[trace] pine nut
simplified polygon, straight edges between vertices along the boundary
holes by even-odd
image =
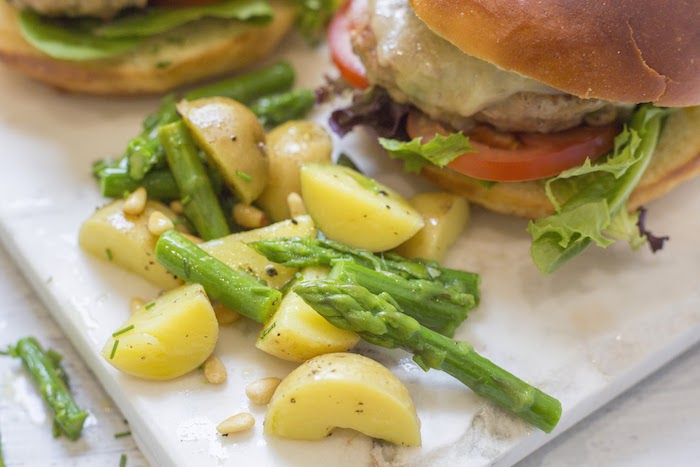
[[[269,403],[275,391],[281,382],[281,378],[269,377],[254,381],[246,386],[246,395],[254,404],[264,405]]]
[[[269,224],[269,219],[265,213],[257,207],[242,203],[238,203],[234,205],[232,213],[234,221],[243,228],[251,229],[263,227]]]
[[[239,413],[228,418],[216,426],[217,431],[223,435],[227,435],[249,430],[254,426],[255,422],[253,415],[243,412],[245,413]]]
[[[184,207],[181,201],[179,200],[173,200],[169,205],[170,208],[174,213],[179,215],[184,214]]]
[[[146,205],[147,199],[147,193],[144,187],[140,187],[127,196],[122,207],[123,212],[128,215],[137,215],[141,214],[144,210]]]
[[[154,211],[149,217],[147,227],[150,233],[155,236],[159,236],[166,231],[174,229],[174,225],[173,221],[160,211]]]
[[[130,309],[130,313],[132,314],[138,311],[145,306],[145,301],[142,299],[137,297],[133,297],[130,301],[129,307]]]
[[[221,325],[226,325],[235,323],[241,319],[242,315],[222,304],[218,302],[213,303],[213,307],[217,321]]]
[[[205,378],[209,383],[214,384],[221,384],[226,381],[227,375],[225,367],[219,358],[213,355],[212,355],[204,362],[204,374]]]
[[[287,200],[287,204],[290,212],[290,216],[292,219],[299,216],[306,215],[307,211],[305,205],[301,196],[297,192],[293,192],[288,195]]]

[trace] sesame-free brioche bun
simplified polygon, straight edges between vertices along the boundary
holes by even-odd
[[[677,110],[669,116],[649,166],[628,201],[628,210],[633,210],[671,191],[675,186],[700,174],[700,107],[691,107]],[[544,190],[545,181],[516,182],[498,183],[488,187],[481,182],[449,169],[429,165],[423,168],[423,173],[429,179],[448,190],[462,195],[470,201],[496,212],[536,219],[552,214],[554,209]]]
[[[632,103],[651,102],[660,106],[691,106],[700,104],[700,0],[678,0],[671,2],[652,0],[583,1],[579,0],[518,1],[514,0],[410,0],[415,13],[432,31],[446,39],[467,54],[492,63],[504,69],[524,75],[581,98],[597,98],[611,101]]]
[[[46,83],[62,90],[103,95],[129,95],[162,93],[184,84],[190,83],[245,67],[265,57],[273,51],[294,22],[295,10],[290,0],[270,0],[275,15],[270,23],[262,26],[215,19],[200,20],[180,27],[170,32],[151,38],[134,50],[114,58],[85,61],[71,61],[54,59],[34,48],[22,38],[19,29],[16,10],[5,1],[0,1],[0,62],[32,78]]]

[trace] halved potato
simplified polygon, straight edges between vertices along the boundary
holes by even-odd
[[[182,100],[177,107],[198,146],[203,149],[212,165],[218,168],[226,183],[244,203],[249,204],[257,198],[263,190],[267,182],[268,172],[268,159],[264,150],[265,136],[264,129],[250,109],[235,100],[223,97],[210,97],[192,101]]]
[[[376,181],[344,166],[313,163],[307,163],[301,168],[301,184],[302,196],[307,209],[317,226],[327,237],[354,247],[377,252],[394,248],[414,235],[424,224],[421,214],[412,207],[408,201],[395,191]]]
[[[415,235],[397,247],[395,251],[404,257],[430,259],[442,262],[448,250],[457,240],[467,224],[469,219],[469,205],[463,197],[448,192],[430,192],[416,195],[409,200],[414,207],[422,214],[425,224]]]
[[[128,215],[123,212],[124,199],[114,201],[94,212],[82,225],[79,234],[79,244],[82,249],[96,256],[111,262],[122,268],[140,275],[162,289],[170,289],[183,283],[163,266],[156,261],[154,253],[155,245],[158,239],[148,229],[148,220],[154,212],[159,211],[172,220],[178,218],[168,207],[157,201],[148,201],[143,212],[137,215]],[[179,224],[175,228],[182,232],[187,232],[186,226]]]
[[[259,240],[283,237],[297,237],[316,236],[315,225],[309,216],[300,216],[296,218],[283,221],[258,229],[235,233],[221,238],[208,241],[199,245],[203,249],[213,256],[234,269],[251,273],[265,281],[269,286],[278,289],[284,285],[293,278],[298,269],[284,266],[273,263],[250,247],[247,243]]]
[[[303,163],[310,162],[331,163],[332,142],[327,130],[312,121],[297,120],[287,122],[275,128],[268,133],[266,138],[269,161],[269,171],[268,182],[263,192],[256,202],[269,214],[273,221],[279,221],[290,217],[290,212],[287,201],[289,193],[300,193],[300,169]]]
[[[172,290],[150,303],[136,310],[115,332],[106,342],[101,353],[107,362],[116,368],[128,374],[143,378],[155,380],[167,380],[183,375],[199,367],[213,351],[218,337],[218,325],[212,306],[202,286],[198,284],[188,284]]]
[[[266,434],[301,440],[317,440],[328,436],[334,428],[351,428],[367,435],[401,445],[417,446],[421,444],[420,423],[414,405],[406,387],[384,366],[364,356],[348,353],[334,353],[320,356],[307,361],[289,374],[277,388],[269,405],[263,429]]]
[[[266,323],[256,341],[256,347],[267,353],[288,361],[302,362],[319,355],[327,353],[346,351],[354,347],[359,340],[359,336],[353,332],[339,329],[332,325],[294,292],[290,291],[283,298],[278,309]],[[321,279],[327,277],[328,267],[310,267],[300,271],[305,280]]]

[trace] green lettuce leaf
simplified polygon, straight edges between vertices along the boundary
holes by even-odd
[[[295,0],[297,12],[296,27],[305,39],[312,44],[316,44],[325,37],[326,28],[338,8],[343,4],[343,0]]]
[[[630,242],[634,248],[642,244],[639,235],[634,233],[635,216],[628,215],[624,208],[631,193],[639,182],[650,161],[657,143],[663,120],[668,111],[645,104],[636,111],[629,126],[616,139],[614,148],[610,155],[601,162],[592,163],[588,161],[582,166],[565,171],[557,177],[547,181],[546,192],[556,211],[553,215],[530,223],[528,229],[533,238],[531,253],[535,265],[545,274],[549,274],[593,243],[603,248],[614,242],[614,238],[622,238]]]
[[[96,36],[111,38],[138,37],[146,37],[165,32],[187,23],[205,18],[219,18],[253,22],[263,24],[272,20],[273,11],[270,5],[264,0],[225,0],[211,4],[181,8],[150,8],[127,15],[101,25],[94,30]]]
[[[101,59],[121,54],[135,47],[142,42],[143,38],[123,38],[117,40],[97,37],[93,34],[92,30],[96,22],[88,20],[75,20],[65,21],[53,20],[39,15],[29,10],[23,10],[19,16],[19,23],[20,31],[25,40],[37,49],[54,58],[77,61]]]
[[[450,162],[466,152],[475,152],[470,144],[469,138],[461,133],[453,133],[447,136],[437,135],[424,144],[421,144],[421,137],[419,137],[407,142],[393,139],[381,138],[377,140],[388,152],[391,158],[404,160],[404,170],[408,172],[419,173],[425,165],[432,164],[442,168]]]
[[[37,49],[56,59],[79,61],[102,59],[122,54],[136,47],[150,36],[168,31],[181,25],[207,17],[238,20],[256,23],[269,22],[272,18],[272,10],[266,0],[226,0],[211,5],[177,8],[178,9],[151,8],[126,14],[106,23],[93,19],[62,19],[42,17],[29,10],[22,11],[19,16],[20,31],[25,40]]]

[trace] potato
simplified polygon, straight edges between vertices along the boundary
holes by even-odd
[[[242,202],[249,204],[257,198],[263,190],[267,182],[268,172],[268,159],[264,150],[265,138],[264,130],[257,118],[247,107],[231,99],[223,97],[212,97],[190,101],[182,100],[177,107],[198,146],[205,152],[211,164],[219,169],[227,186],[235,193]]]
[[[218,239],[208,241],[198,245],[213,256],[234,269],[241,270],[253,274],[261,279],[271,287],[279,289],[295,276],[298,269],[279,265],[268,260],[246,244],[258,240],[285,237],[296,237],[315,236],[316,231],[310,216],[301,216],[291,220],[287,220],[261,228],[232,234]]]
[[[126,215],[123,211],[124,200],[116,200],[93,213],[82,225],[79,234],[79,244],[82,249],[98,257],[112,262],[122,268],[140,275],[157,286],[166,289],[170,289],[183,283],[164,267],[157,262],[154,255],[154,249],[158,238],[148,231],[148,221],[152,213],[159,211],[174,221],[177,217],[167,206],[155,201],[148,201],[144,211],[138,215]],[[186,227],[182,223],[175,228],[182,232],[187,232]]]
[[[218,324],[212,307],[202,286],[198,284],[188,284],[172,290],[150,303],[136,310],[105,344],[101,354],[112,366],[130,375],[153,380],[165,380],[175,378],[196,369],[206,360],[213,351],[218,337]]]
[[[300,440],[318,440],[329,435],[334,428],[351,428],[367,435],[401,445],[417,446],[421,444],[420,423],[413,403],[407,389],[389,370],[369,358],[349,353],[335,353],[319,356],[306,362],[290,373],[277,388],[269,404],[264,423],[265,434]]]
[[[294,292],[290,291],[283,298],[278,309],[271,318],[267,321],[256,342],[256,347],[265,352],[285,360],[301,362],[322,354],[349,350],[357,344],[359,337],[356,333],[336,328],[309,306]],[[326,278],[329,268],[322,267],[309,267],[301,271],[304,279]]]
[[[293,192],[300,193],[300,169],[303,163],[308,162],[331,163],[332,141],[326,130],[314,122],[308,121],[289,121],[275,128],[267,134],[267,149],[269,160],[269,172],[267,186],[256,202],[266,211],[273,221],[279,221],[291,217],[287,202],[288,195]]]
[[[421,258],[442,261],[448,250],[457,240],[468,223],[469,217],[469,205],[463,197],[445,192],[435,192],[433,193],[423,193],[412,197],[409,201],[423,216],[425,225],[418,233],[396,248],[396,252],[407,258]]]
[[[376,252],[394,248],[414,235],[423,225],[423,217],[401,195],[386,186],[347,167],[314,163],[307,163],[301,168],[301,186],[302,196],[307,209],[317,226],[328,238],[341,242],[356,248],[361,248]]]

